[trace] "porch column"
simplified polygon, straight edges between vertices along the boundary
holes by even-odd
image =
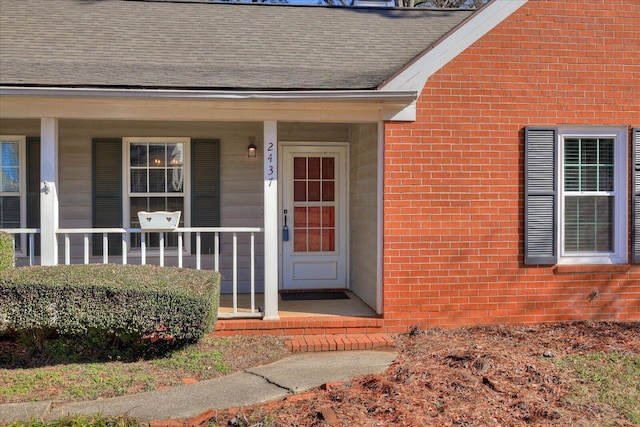
[[[57,265],[58,261],[58,244],[56,232],[59,224],[59,207],[57,191],[58,181],[58,120],[55,118],[41,118],[41,156],[40,173],[41,177],[40,188],[41,265]]]
[[[278,309],[278,287],[279,265],[279,247],[280,231],[278,225],[278,156],[277,121],[264,121],[264,143],[264,249],[264,269],[265,273],[264,287],[265,309],[264,320],[279,320]]]

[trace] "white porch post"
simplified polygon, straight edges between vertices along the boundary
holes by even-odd
[[[41,156],[40,173],[41,177],[40,190],[40,218],[41,240],[41,265],[57,265],[58,261],[58,244],[56,232],[59,224],[59,207],[57,190],[58,182],[58,120],[54,118],[41,118]]]
[[[264,121],[264,132],[264,236],[264,260],[265,282],[264,287],[265,309],[264,320],[279,320],[278,309],[278,287],[279,265],[279,244],[280,234],[278,226],[278,156],[277,121]]]

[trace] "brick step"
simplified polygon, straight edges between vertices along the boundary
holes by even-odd
[[[285,339],[285,343],[289,351],[294,352],[342,351],[351,350],[366,350],[390,348],[393,347],[394,343],[391,337],[384,333],[375,333],[373,334],[348,334],[326,335],[311,335],[293,336]]]
[[[212,335],[217,336],[252,335],[264,335],[262,334],[289,336],[320,335],[376,334],[383,332],[383,320],[379,318],[335,316],[315,316],[313,317],[284,317],[277,320],[245,319],[218,319]]]

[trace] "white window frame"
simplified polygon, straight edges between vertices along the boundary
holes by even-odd
[[[572,265],[577,264],[626,264],[628,259],[628,164],[628,129],[624,127],[560,127],[558,131],[558,210],[557,214],[558,222],[558,246],[557,250],[558,256],[558,264]],[[610,193],[615,199],[614,203],[613,248],[613,252],[570,252],[565,250],[565,228],[564,217],[565,213],[564,168],[564,138],[614,138],[614,190]],[[584,192],[585,196],[589,196],[590,192]],[[595,194],[603,194],[599,192]]]
[[[184,148],[183,155],[183,190],[182,197],[184,198],[183,209],[181,216],[184,222],[184,227],[190,227],[191,223],[191,173],[190,168],[191,160],[191,139],[188,137],[124,137],[123,142],[122,158],[123,166],[123,187],[122,192],[123,196],[123,224],[125,228],[131,228],[130,215],[130,198],[136,196],[140,196],[139,192],[132,196],[131,187],[130,150],[131,144],[140,143],[156,143],[169,144],[182,143]],[[183,254],[190,254],[191,243],[190,234],[186,233],[183,238]],[[140,248],[132,248],[130,240],[128,238],[127,245],[130,254],[134,256],[140,255]],[[176,193],[153,193],[151,197],[155,196],[164,197],[176,197]],[[150,255],[155,255],[159,253],[159,249],[146,247],[146,252]],[[175,248],[165,247],[165,254],[177,254]]]
[[[26,168],[26,136],[22,135],[0,135],[0,141],[5,142],[18,142],[19,168],[19,177],[20,183],[18,193],[2,192],[0,187],[0,196],[15,197],[17,194],[20,198],[20,224],[19,228],[26,228],[27,220],[27,192],[26,181],[27,177]],[[21,235],[17,236],[13,236],[20,239],[20,250],[14,254],[21,257],[27,256],[26,235]]]

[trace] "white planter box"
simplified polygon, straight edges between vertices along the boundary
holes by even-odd
[[[139,211],[138,216],[141,228],[147,230],[170,230],[178,227],[181,211],[170,212],[164,211],[157,211],[153,212]]]

